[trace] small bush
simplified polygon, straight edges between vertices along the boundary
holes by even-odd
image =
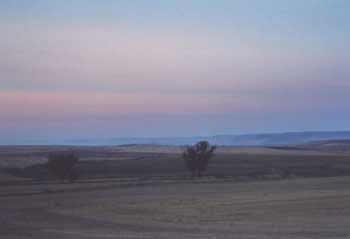
[[[210,144],[206,141],[201,141],[196,144],[197,145],[187,147],[185,151],[183,152],[182,157],[184,160],[188,169],[191,173],[192,179],[196,175],[201,178],[203,172],[205,172],[207,168],[209,160],[211,159],[213,155],[216,148],[216,146],[210,146]]]
[[[79,160],[78,156],[72,153],[51,153],[48,158],[47,169],[48,167],[49,172],[59,179],[63,182],[67,179],[72,183],[73,182],[78,178],[78,173],[76,168],[74,167]]]

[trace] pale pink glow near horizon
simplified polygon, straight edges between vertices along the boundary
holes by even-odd
[[[178,94],[144,93],[127,93],[89,92],[25,91],[0,92],[0,107],[2,110],[1,120],[5,120],[23,122],[36,122],[40,124],[47,121],[60,122],[80,121],[83,120],[88,121],[105,118],[110,119],[122,117],[145,117],[172,116],[214,115],[237,114],[238,112],[244,114],[271,113],[278,113],[298,111],[302,110],[306,111],[317,108],[317,105],[310,104],[301,104],[306,99],[298,97],[292,102],[284,102],[283,104],[266,95],[261,97],[259,101],[251,101],[251,96],[244,97],[242,95],[234,97],[230,95],[222,95]],[[327,105],[326,100],[323,105]]]
[[[25,119],[50,119],[62,120],[66,117],[75,117],[81,115],[93,117],[106,116],[128,116],[132,115],[139,116],[145,115],[208,114],[223,114],[229,111],[245,111],[251,107],[241,99],[234,98],[230,96],[220,97],[213,95],[198,95],[184,94],[180,95],[170,94],[158,94],[154,93],[150,94],[130,93],[121,94],[86,92],[63,92],[29,91],[16,91],[14,92],[0,92],[0,105],[3,114],[2,118],[14,119],[18,118]]]

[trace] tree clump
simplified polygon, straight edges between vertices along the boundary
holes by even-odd
[[[205,172],[208,166],[208,162],[212,157],[216,148],[216,146],[210,146],[210,144],[206,141],[201,141],[199,142],[193,146],[188,146],[185,150],[182,155],[182,157],[184,160],[188,169],[191,173],[192,179],[196,176],[201,177],[203,172]]]
[[[67,179],[72,183],[78,178],[78,172],[75,166],[78,161],[79,161],[79,157],[73,153],[67,153],[61,152],[59,153],[52,153],[48,156],[48,160],[47,165],[49,172],[63,182]]]

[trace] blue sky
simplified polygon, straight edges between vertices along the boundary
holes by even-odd
[[[1,142],[18,142],[38,138],[51,140],[55,137],[66,138],[129,136],[178,136],[309,130],[341,130],[349,129],[350,52],[347,47],[350,37],[350,2],[343,0],[315,0],[217,1],[201,0],[183,1],[104,1],[62,0],[12,1],[2,0],[0,4],[0,97],[1,114],[0,123]]]

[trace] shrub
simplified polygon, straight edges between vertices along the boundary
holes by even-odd
[[[182,157],[184,160],[189,171],[190,171],[193,179],[196,174],[199,177],[201,177],[203,172],[207,170],[209,160],[212,158],[214,151],[217,148],[214,146],[210,146],[210,144],[206,141],[201,141],[196,144],[197,145],[187,147],[185,151],[183,152]]]

